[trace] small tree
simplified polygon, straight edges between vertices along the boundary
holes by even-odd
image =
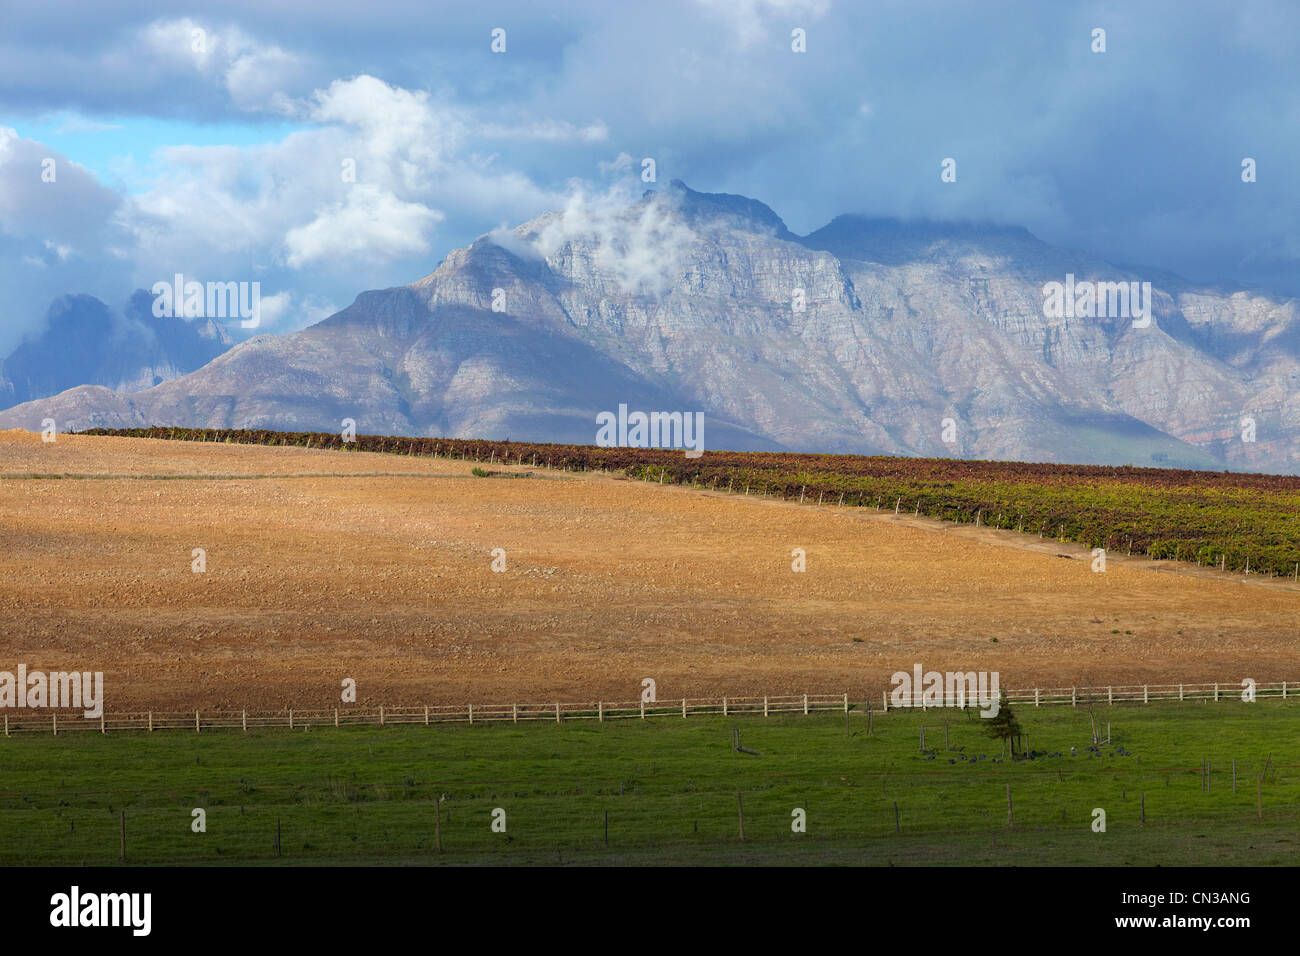
[[[1018,751],[1018,740],[1023,731],[1020,724],[1011,707],[1007,696],[1004,690],[999,703],[999,709],[996,715],[988,719],[987,733],[995,739],[1010,740],[1012,758],[1016,760]]]

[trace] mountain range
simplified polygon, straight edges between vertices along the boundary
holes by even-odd
[[[37,428],[48,417],[65,429],[156,425],[338,431],[349,417],[359,432],[594,443],[599,412],[628,408],[705,413],[705,448],[814,451],[1293,472],[1300,468],[1300,313],[1296,303],[1255,291],[1203,286],[1157,270],[1120,266],[1042,242],[1022,228],[975,223],[913,222],[845,214],[807,236],[794,235],[772,209],[748,197],[696,192],[677,182],[622,203],[582,197],[510,230],[498,230],[450,253],[432,273],[406,286],[362,293],[349,307],[297,333],[259,336],[229,348],[219,329],[193,324],[184,348],[163,349],[166,360],[142,359],[140,342],[120,353],[81,354],[76,337],[63,335],[4,363],[15,406],[0,413],[0,427]],[[1142,328],[1127,316],[1053,317],[1044,309],[1044,286],[1069,281],[1152,283],[1153,320]],[[149,297],[141,291],[128,312],[139,320]],[[89,308],[82,297],[72,297],[63,309]]]
[[[140,391],[198,369],[233,345],[233,338],[223,323],[210,319],[189,320],[152,314],[153,296],[142,290],[136,292],[120,313],[113,310],[102,301],[90,295],[66,295],[55,300],[48,309],[39,335],[25,340],[0,363],[0,405],[11,406],[54,395],[79,385],[92,384],[127,393]]]

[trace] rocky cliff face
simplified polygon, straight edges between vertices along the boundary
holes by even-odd
[[[623,206],[581,201],[450,254],[432,274],[406,287],[362,294],[349,308],[299,333],[253,338],[190,374],[129,395],[84,387],[0,413],[0,427],[35,427],[44,416],[70,427],[160,424],[335,430],[349,417],[361,432],[593,442],[596,413],[619,407],[704,413],[706,448],[806,450],[1295,471],[1300,467],[1300,410],[1290,391],[1300,373],[1300,327],[1296,304],[1253,293],[1199,288],[1178,278],[1126,269],[1041,243],[1023,229],[841,217],[806,238],[792,235],[771,209],[745,197],[702,194],[678,183]],[[1154,318],[1144,329],[1127,316],[1047,318],[1042,287],[1069,275],[1081,282],[1151,282]]]

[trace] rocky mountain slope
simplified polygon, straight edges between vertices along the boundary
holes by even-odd
[[[134,393],[82,386],[0,413],[0,427],[35,427],[48,416],[64,427],[173,425],[339,430],[343,418],[354,418],[359,432],[594,442],[596,413],[619,408],[705,413],[705,447],[804,450],[1293,471],[1300,468],[1300,409],[1291,394],[1300,372],[1298,305],[1248,291],[1207,289],[1155,271],[1124,269],[1040,242],[1021,228],[841,217],[806,237],[792,235],[772,209],[745,197],[699,193],[675,183],[627,205],[584,199],[451,253],[433,273],[405,287],[364,293],[347,309],[299,333],[252,338],[191,373]],[[1085,281],[1152,283],[1154,320],[1141,329],[1128,317],[1045,317],[1043,285],[1069,276]]]

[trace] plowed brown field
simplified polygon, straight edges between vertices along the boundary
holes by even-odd
[[[25,432],[0,432],[0,669],[103,670],[107,709],[333,707],[343,678],[355,678],[362,701],[398,705],[637,699],[644,676],[656,679],[659,698],[881,690],[896,669],[998,670],[1003,687],[1300,679],[1300,591],[1289,583],[1110,555],[1107,573],[1093,573],[1085,550],[1026,535],[949,525],[867,509],[826,507],[653,485],[612,476],[538,471],[528,479],[473,478],[469,462],[300,449],[63,435],[50,445]],[[793,548],[806,549],[807,572],[791,572]],[[206,549],[206,573],[190,570],[194,548]],[[506,551],[506,571],[490,569],[496,548]]]

